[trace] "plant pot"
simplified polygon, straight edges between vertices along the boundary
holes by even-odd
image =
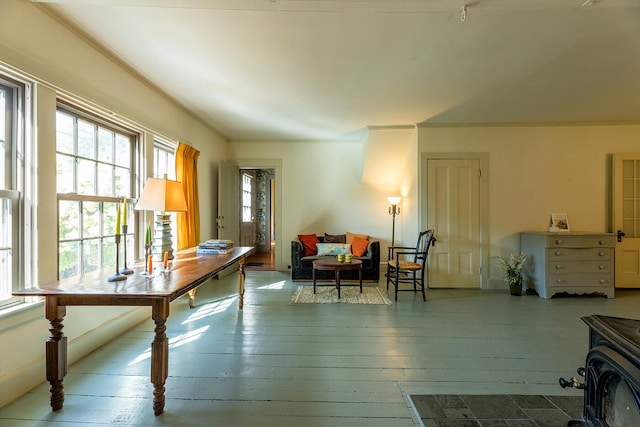
[[[522,292],[522,288],[521,284],[510,284],[509,286],[510,294],[516,296],[521,296]]]
[[[510,294],[516,296],[521,296],[522,292],[522,284],[523,282],[521,278],[520,279],[509,283],[509,286]]]

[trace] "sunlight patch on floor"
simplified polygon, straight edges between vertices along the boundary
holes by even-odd
[[[227,310],[238,298],[237,294],[233,296],[228,297],[209,303],[205,304],[197,309],[197,310],[182,323],[183,325],[194,322],[213,315],[218,314]]]
[[[286,283],[286,281],[278,281],[280,282],[275,282],[270,284],[259,287],[256,289],[283,289]]]
[[[193,331],[190,331],[184,334],[179,335],[173,338],[169,339],[169,349],[175,348],[194,341],[198,339],[211,326],[207,325]],[[142,361],[150,358],[151,354],[151,349],[148,349],[133,360],[129,364],[129,366],[133,365]]]

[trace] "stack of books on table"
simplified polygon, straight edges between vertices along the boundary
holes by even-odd
[[[196,252],[198,255],[203,254],[226,254],[232,252],[234,248],[234,243],[230,240],[211,239],[204,242],[200,243]]]

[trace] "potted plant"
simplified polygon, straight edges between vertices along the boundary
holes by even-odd
[[[513,252],[508,259],[504,257],[496,256],[497,262],[496,264],[497,268],[504,272],[504,280],[508,283],[511,295],[521,296],[522,290],[523,278],[521,272],[523,266],[526,258],[525,254],[521,252]]]

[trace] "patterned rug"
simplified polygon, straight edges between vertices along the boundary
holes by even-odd
[[[391,301],[386,296],[378,287],[363,287],[362,295],[359,291],[359,286],[351,286],[351,285],[341,286],[341,298],[338,299],[337,289],[333,286],[317,286],[315,295],[313,292],[313,286],[299,286],[295,292],[291,300],[291,304],[318,303],[337,303],[390,305]]]
[[[410,395],[411,402],[424,426],[447,426],[466,427],[495,426],[542,427],[555,427],[566,426],[569,420],[581,419],[583,396],[504,395]]]

